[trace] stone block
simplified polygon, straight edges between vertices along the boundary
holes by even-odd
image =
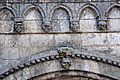
[[[30,41],[31,46],[35,47],[38,46],[45,46],[43,47],[48,46],[53,46],[54,42],[54,39],[52,34],[34,34],[30,36],[31,43]]]
[[[20,52],[20,58],[24,58],[25,57],[30,56],[30,47],[21,47],[19,48]]]
[[[71,34],[71,38],[70,39],[72,40],[70,40],[74,48],[75,47],[80,47],[82,42],[81,38],[81,34]]]
[[[108,22],[108,30],[111,31],[120,31],[120,19],[109,19]]]
[[[56,20],[52,20],[52,31],[55,32],[69,32],[70,30],[69,26],[70,27],[69,23],[70,25],[69,20],[67,20],[61,19],[62,20],[58,19]]]
[[[99,73],[99,69],[98,65],[95,61],[91,61],[85,60],[85,64],[86,70],[87,68],[90,72]]]
[[[5,47],[18,47],[19,43],[19,36],[17,35],[5,35]]]
[[[14,74],[12,74],[8,76],[3,79],[4,80],[16,80],[16,77],[15,79]]]
[[[64,43],[70,43],[71,42],[70,38],[71,40],[71,35],[69,34],[56,34],[55,37],[55,45],[60,45],[58,44],[62,45],[63,44],[64,46]]]
[[[97,24],[95,19],[91,19],[93,20],[81,20],[79,21],[80,27],[79,31],[84,32],[93,32],[98,31],[97,28]]]
[[[4,48],[5,44],[4,35],[0,35],[0,48]]]
[[[108,39],[109,45],[120,45],[120,33],[108,33]]]
[[[19,50],[20,49],[16,48],[10,47],[12,48],[4,48],[0,50],[1,53],[0,56],[2,59],[19,59]]]
[[[30,47],[30,35],[20,35],[19,38],[19,46],[22,47]]]
[[[117,56],[120,58],[120,46],[109,46],[111,50],[111,54],[115,56],[112,57]]]
[[[107,45],[108,40],[107,39],[107,34],[105,33],[83,33],[85,34],[81,34],[82,43],[83,47],[85,44],[85,46],[96,45]]]
[[[37,32],[43,32],[42,29],[42,22],[40,21],[36,21],[32,20],[34,21],[24,21],[24,29],[25,31],[23,32],[34,32],[32,33]]]

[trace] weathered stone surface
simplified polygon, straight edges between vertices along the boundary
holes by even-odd
[[[94,19],[90,19],[92,20],[81,20],[79,21],[80,25],[80,30],[78,31],[87,32],[92,32],[97,31],[97,27],[96,20]]]
[[[39,11],[33,8],[33,9],[28,10],[25,15],[24,19],[25,21],[24,22],[25,32],[41,32],[42,31],[41,27],[42,29],[42,17],[40,12],[39,14]]]
[[[46,80],[47,78],[52,80],[61,79],[70,80],[70,78],[63,78],[60,76],[83,76],[81,77],[76,77],[72,79],[79,80],[77,79],[84,80],[107,80],[120,79],[120,69],[119,71],[120,63],[120,48],[119,31],[120,31],[119,27],[120,23],[119,20],[120,16],[119,1],[103,0],[45,0],[35,0],[39,2],[34,3],[29,0],[29,4],[27,3],[20,2],[17,0],[19,3],[14,2],[14,3],[0,3],[0,79],[3,75],[5,80]],[[57,50],[62,48],[61,47],[68,47],[73,50],[69,56],[67,55],[61,56]],[[18,25],[20,20],[20,26],[24,26],[22,32],[16,32],[16,24]],[[107,22],[104,24],[108,27],[104,30],[100,30],[98,25],[100,20],[103,21],[99,24],[104,26],[103,22]],[[61,49],[61,53],[66,53],[67,48],[65,51]],[[65,68],[65,64],[67,64],[71,65]],[[71,27],[77,27],[75,31]],[[48,27],[48,31],[43,27]],[[14,74],[10,74],[11,71]],[[7,0],[3,0],[1,2],[5,1]],[[61,63],[60,58],[62,61]],[[18,24],[17,22],[18,19]]]
[[[117,19],[109,19],[108,26],[108,30],[111,31],[120,31],[120,19],[116,18]]]
[[[19,43],[19,35],[5,35],[5,47],[18,47]]]
[[[103,33],[86,33],[81,35],[82,41],[82,45],[90,46],[91,45],[107,45],[108,40],[107,39],[107,34]]]
[[[14,59],[12,60],[16,59],[19,59],[20,58],[19,53],[19,49],[14,47],[10,47],[12,48],[5,48],[1,49],[0,58],[5,59]]]
[[[30,47],[30,35],[20,35],[19,38],[19,46],[22,47]]]
[[[70,24],[69,21],[69,14],[63,9],[60,9],[56,10],[52,17],[52,31],[55,32],[53,31],[58,32],[69,32],[70,31],[69,28],[70,27],[69,24]]]
[[[119,41],[120,36],[119,33],[108,33],[108,37],[109,45],[119,45],[120,43],[120,39]]]
[[[54,43],[54,39],[52,34],[34,34],[30,36],[30,42],[31,40],[30,45],[34,47],[35,46],[52,46]]]

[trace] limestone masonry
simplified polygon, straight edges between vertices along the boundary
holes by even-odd
[[[0,0],[0,80],[120,80],[120,0]]]

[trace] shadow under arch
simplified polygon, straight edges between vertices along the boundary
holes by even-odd
[[[93,12],[94,10],[96,15],[95,18],[96,18],[100,16],[101,14],[96,6],[95,6],[91,4],[87,4],[83,5],[78,11],[78,15],[77,13],[78,21],[80,19],[82,11],[86,9],[87,8],[89,8],[93,10]]]
[[[67,12],[71,22],[73,15],[73,14],[71,10],[71,8],[70,10],[67,6],[63,5],[55,5],[57,6],[53,7],[52,11],[51,9],[49,16],[51,22],[52,21],[52,17],[55,11],[55,10],[60,9],[62,9],[66,11]]]
[[[2,6],[1,8],[0,6],[0,9],[6,9],[10,11],[14,17],[17,17],[17,13],[16,13],[14,8],[6,6]]]
[[[31,5],[29,6],[23,10],[22,14],[21,15],[23,18],[25,16],[26,12],[33,8],[36,10],[38,10],[42,17],[43,18],[45,18],[45,14],[43,9],[40,7],[35,5]]]
[[[106,11],[105,15],[108,17],[111,10],[116,7],[119,8],[120,8],[120,4],[114,4],[110,6]]]
[[[116,80],[118,80],[111,77],[96,73],[82,70],[74,70],[70,69],[72,70],[60,70],[47,73],[35,76],[28,79],[29,80],[37,80],[35,79],[40,80],[54,80],[52,79],[57,80],[61,79],[59,80],[66,78],[66,79],[79,78],[86,78],[86,80],[88,79],[93,80],[103,80],[101,79],[114,80],[112,79]]]

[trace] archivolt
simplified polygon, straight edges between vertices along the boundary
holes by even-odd
[[[26,9],[23,10],[23,11],[21,15],[22,15],[23,18],[24,16],[28,10],[30,10],[32,8],[38,9],[43,19],[44,17],[45,19],[45,14],[43,9],[41,7],[33,5],[28,6]]]
[[[112,10],[110,9],[113,9],[115,7],[119,7],[120,9],[120,4],[114,4],[112,5],[107,9],[105,14],[107,15],[105,16],[108,16],[110,11]]]
[[[97,17],[101,15],[101,14],[96,6],[95,6],[91,4],[86,4],[84,5],[80,8],[78,12],[77,17],[80,18],[80,16],[83,10],[87,8],[90,8],[96,12],[96,16],[94,17]]]
[[[6,6],[2,6],[1,8],[0,6],[0,9],[7,9],[12,13],[14,17],[17,17],[17,13],[16,13],[14,8]]]
[[[60,9],[64,9],[68,14],[70,18],[70,22],[72,20],[73,14],[72,12],[67,6],[63,5],[58,5],[54,7],[51,11],[49,15],[50,19],[50,22],[52,17],[52,16],[55,11],[55,10]]]

